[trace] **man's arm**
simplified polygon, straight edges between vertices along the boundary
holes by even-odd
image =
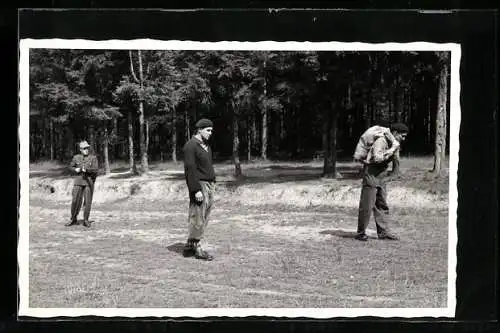
[[[397,149],[394,154],[393,156],[392,165],[392,169],[390,173],[390,175],[396,176],[400,175],[400,149]]]
[[[80,172],[74,169],[80,168],[79,167],[77,158],[76,154],[74,157],[73,155],[72,162],[71,160],[69,168],[72,173],[78,173]]]
[[[369,162],[376,163],[382,163],[390,159],[395,153],[399,149],[399,144],[395,139],[395,141],[390,148],[387,148],[387,142],[385,137],[381,137],[374,142],[371,149],[371,161]]]
[[[184,160],[185,172],[186,180],[188,188],[191,193],[197,192],[201,190],[201,186],[197,175],[196,156],[196,147],[193,145],[187,145],[184,150]]]

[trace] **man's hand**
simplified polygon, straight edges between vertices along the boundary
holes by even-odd
[[[384,161],[389,159],[395,155],[397,150],[398,150],[399,146],[399,144],[395,145],[394,145],[383,153],[383,159]]]
[[[86,171],[86,169],[84,168],[82,168],[82,172],[85,173]]]
[[[200,191],[199,191],[195,193],[195,200],[200,203],[203,202],[203,193]]]
[[[393,156],[394,152],[391,150],[387,150],[389,151],[384,152],[383,157],[383,161],[387,161],[388,160]]]
[[[76,169],[75,167],[75,172],[78,173],[80,173],[81,169],[82,168],[77,167]]]

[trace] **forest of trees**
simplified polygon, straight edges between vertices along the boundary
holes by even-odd
[[[350,158],[360,135],[371,125],[402,121],[410,127],[410,133],[401,154],[435,154],[435,172],[439,173],[449,145],[449,52],[430,52],[250,51],[97,50],[30,49],[30,161],[53,160],[67,162],[77,150],[77,141],[84,139],[89,141],[106,173],[110,172],[110,162],[121,160],[128,161],[131,171],[147,173],[151,161],[182,160],[182,146],[193,134],[194,122],[204,116],[214,121],[214,135],[212,145],[216,160],[232,160],[235,166],[235,175],[241,174],[240,160],[264,159],[285,160],[305,160],[319,157],[324,159],[324,176],[336,177],[336,161],[340,158]]]

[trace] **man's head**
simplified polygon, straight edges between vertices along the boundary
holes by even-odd
[[[390,128],[391,132],[394,136],[398,142],[403,142],[406,138],[409,131],[408,127],[405,124],[401,123],[393,123]]]
[[[79,147],[81,154],[86,155],[90,154],[89,153],[89,150],[90,146],[87,141],[84,140],[79,143]]]
[[[213,128],[213,124],[211,120],[204,118],[199,120],[196,124],[197,132],[200,136],[203,141],[206,142],[209,140],[212,135]]]

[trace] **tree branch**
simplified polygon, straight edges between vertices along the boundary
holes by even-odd
[[[132,51],[130,49],[129,51],[130,67],[131,73],[133,78],[136,83],[139,83],[139,81],[135,73],[133,65]]]

